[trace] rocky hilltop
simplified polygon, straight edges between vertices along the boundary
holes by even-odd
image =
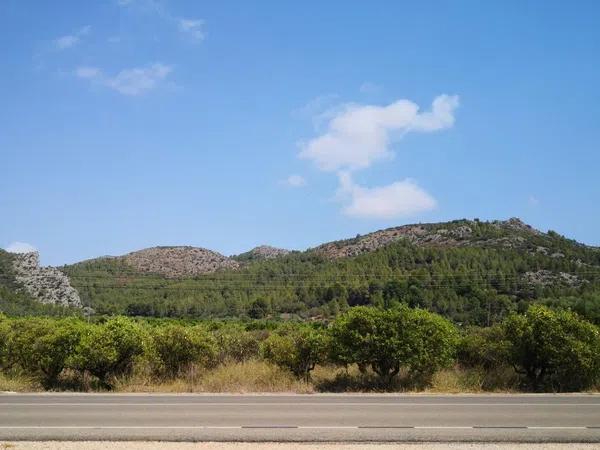
[[[39,262],[39,256],[38,252],[32,252],[21,254],[13,254],[13,266],[16,283],[21,286],[24,291],[32,297],[42,303],[59,305],[61,306],[82,307],[81,300],[77,291],[71,286],[69,278],[61,271],[53,267],[40,267]]]
[[[448,247],[475,246],[514,248],[522,248],[529,243],[526,235],[539,236],[543,234],[515,217],[504,221],[485,222],[464,220],[434,224],[421,224],[405,225],[378,231],[354,238],[326,243],[309,250],[331,259],[357,256],[361,254],[374,251],[401,239],[405,239],[416,245]],[[488,229],[484,235],[479,231],[483,225]],[[545,248],[541,248],[537,251],[543,252]]]
[[[191,277],[207,273],[211,273],[221,270],[229,269],[234,270],[239,268],[238,262],[219,253],[202,248],[187,246],[175,246],[173,247],[155,247],[133,252],[121,257],[117,257],[138,272],[153,273],[162,275],[169,278],[174,278]]]
[[[236,260],[242,262],[247,262],[254,261],[271,259],[287,255],[292,252],[289,250],[275,247],[267,245],[263,245],[256,247],[249,251],[233,257]]]

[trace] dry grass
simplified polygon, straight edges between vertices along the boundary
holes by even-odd
[[[42,387],[38,383],[31,379],[21,375],[10,375],[0,372],[0,391],[15,392],[32,392],[43,391]]]
[[[487,372],[476,369],[464,369],[456,367],[455,368],[439,371],[433,375],[431,385],[428,389],[429,392],[442,393],[471,393],[494,392],[514,392],[518,391],[519,380],[517,375],[510,368],[500,368],[491,372]]]
[[[475,369],[464,369],[456,367],[435,373],[427,385],[415,382],[406,373],[402,373],[389,383],[385,383],[376,375],[369,370],[363,373],[355,365],[346,368],[329,365],[317,366],[311,374],[311,380],[307,383],[294,377],[290,372],[262,360],[251,360],[244,362],[226,362],[210,369],[205,369],[192,366],[174,379],[157,378],[149,365],[139,364],[131,375],[114,380],[114,392],[151,392],[174,393],[214,392],[225,393],[301,393],[324,392],[415,392],[449,393],[519,392],[519,379],[511,368],[501,368],[487,372]],[[95,392],[104,390],[92,376],[72,371],[64,371],[55,390],[66,391]],[[18,374],[5,374],[0,372],[0,391],[29,392],[42,391],[40,384],[34,380]]]
[[[175,379],[169,380],[155,380],[143,371],[139,371],[127,379],[118,380],[115,386],[115,391],[124,392],[170,392],[174,393],[197,392],[217,392],[240,393],[269,392],[284,392],[307,393],[313,392],[313,386],[296,379],[291,373],[263,361],[251,360],[243,363],[227,363],[210,370],[203,370],[192,367],[185,373]]]

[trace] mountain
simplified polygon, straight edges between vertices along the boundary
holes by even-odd
[[[292,252],[286,249],[278,248],[267,245],[263,245],[256,247],[247,252],[231,257],[239,262],[246,263],[255,261],[264,260],[281,257],[287,255]]]
[[[526,224],[516,217],[505,221],[481,222],[477,220],[472,221],[464,220],[442,223],[406,225],[373,232],[363,236],[359,235],[352,239],[341,240],[323,244],[310,250],[331,259],[357,256],[364,253],[371,252],[400,240],[405,240],[417,246],[442,247],[464,247],[468,246],[509,248],[527,251],[531,250],[534,241],[540,244],[552,245],[543,233]],[[548,252],[548,248],[541,245],[536,245],[536,251]]]
[[[40,267],[38,253],[34,252],[22,254],[13,254],[0,249],[0,312],[12,315],[31,314],[61,315],[69,312],[68,309],[72,307],[78,308],[82,307],[81,301],[77,292],[70,284],[68,277],[62,272],[52,267]]]
[[[239,264],[234,260],[227,257],[221,254],[207,249],[187,246],[181,246],[177,247],[158,247],[150,248],[130,253],[122,257],[123,261],[137,271],[144,273],[150,273],[159,274],[169,278],[175,278],[192,277],[203,274],[212,273],[218,270],[234,270],[239,268]]]
[[[463,324],[486,324],[496,322],[512,311],[519,311],[536,302],[571,308],[600,323],[600,250],[568,239],[553,231],[541,232],[514,218],[503,221],[458,220],[444,223],[404,225],[325,244],[300,252],[262,246],[230,258],[209,250],[191,247],[156,247],[116,257],[99,258],[60,268],[78,291],[83,303],[101,314],[122,314],[167,317],[246,317],[255,302],[268,305],[265,313],[270,317],[282,315],[303,318],[329,317],[354,305],[376,305],[387,307],[403,303],[432,310]]]

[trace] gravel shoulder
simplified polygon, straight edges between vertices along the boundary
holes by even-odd
[[[383,450],[387,449],[408,450],[420,449],[425,450],[440,450],[444,449],[459,450],[473,450],[483,448],[491,450],[528,449],[543,450],[541,449],[555,450],[564,449],[577,450],[598,449],[598,444],[526,444],[504,443],[398,443],[389,444],[343,443],[306,444],[302,443],[223,443],[209,442],[205,443],[133,442],[111,442],[107,441],[87,442],[71,442],[53,441],[51,442],[0,442],[0,450],[137,450],[303,450],[312,449],[335,450]]]

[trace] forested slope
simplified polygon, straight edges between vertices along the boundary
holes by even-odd
[[[506,221],[487,222],[461,220],[447,223],[413,225],[388,229],[347,240],[326,244],[304,252],[296,252],[264,260],[252,260],[234,270],[223,270],[190,278],[175,279],[136,271],[122,259],[103,258],[63,267],[85,303],[100,313],[120,313],[133,315],[171,317],[277,317],[281,315],[303,318],[331,317],[352,306],[361,305],[391,306],[402,303],[440,313],[458,323],[487,325],[498,322],[510,311],[524,311],[531,302],[567,305],[597,323],[600,319],[600,251],[565,238],[554,232],[542,233],[515,219]]]

